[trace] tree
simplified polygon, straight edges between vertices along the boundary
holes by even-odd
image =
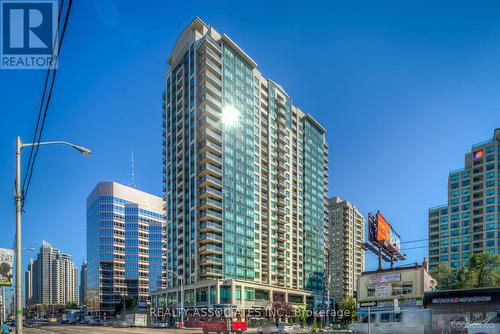
[[[302,324],[303,327],[307,326],[306,325],[307,315],[307,309],[305,304],[300,304],[302,305],[294,305],[292,306],[294,318],[294,322]]]
[[[454,285],[457,281],[457,272],[453,271],[451,267],[447,265],[439,265],[438,268],[431,273],[432,277],[437,280],[437,289],[440,290],[445,290],[454,289]]]
[[[468,260],[467,268],[471,271],[474,278],[475,287],[496,287],[500,286],[500,255],[494,254],[478,253],[480,254],[475,254]]]
[[[432,275],[438,282],[437,286],[438,290],[461,289],[488,287],[495,287],[500,286],[500,255],[496,254],[477,253],[473,255],[465,266],[458,270],[454,270],[450,267],[446,265],[440,266],[434,271],[433,270]]]
[[[79,308],[77,303],[73,302],[68,302],[66,305],[66,309],[77,309]]]
[[[345,325],[347,325],[354,321],[356,316],[356,300],[351,296],[346,296],[342,301],[339,306],[339,308],[342,312],[342,314],[341,318],[339,317],[340,322],[341,322]]]
[[[127,312],[135,312],[137,306],[137,302],[135,298],[130,297],[126,296],[127,297],[123,297],[121,303],[116,305],[115,310],[116,313],[122,313],[122,310],[125,310]],[[125,309],[124,307],[125,304]]]
[[[279,320],[290,317],[293,313],[293,311],[292,307],[285,299],[284,295],[278,294],[277,294],[273,296],[273,301],[271,306],[272,314],[273,314],[275,319]]]

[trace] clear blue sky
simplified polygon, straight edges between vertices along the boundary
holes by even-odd
[[[73,256],[78,265],[86,256],[86,197],[98,181],[109,180],[130,184],[130,151],[135,151],[137,187],[161,196],[161,99],[167,67],[166,59],[179,33],[196,15],[232,38],[256,61],[264,75],[280,83],[300,108],[316,117],[327,129],[327,139],[330,146],[330,192],[355,203],[365,215],[372,210],[381,209],[406,241],[427,238],[427,208],[446,202],[446,186],[448,171],[463,167],[464,154],[471,145],[491,137],[494,128],[500,126],[500,5],[492,1],[384,1],[330,1],[321,3],[305,2],[295,5],[288,2],[254,1],[251,6],[230,1],[100,1],[75,1],[63,48],[55,90],[45,130],[45,139],[65,139],[93,148],[94,156],[88,160],[66,147],[48,147],[41,149],[24,216],[24,246],[38,248],[43,239]],[[15,135],[30,141],[34,129],[45,71],[10,71],[0,70],[0,111],[0,247],[12,247],[14,234],[14,209],[13,196]],[[427,252],[426,248],[407,251],[409,259],[420,261]]]

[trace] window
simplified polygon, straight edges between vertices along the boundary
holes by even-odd
[[[368,286],[367,289],[367,295],[368,297],[372,297],[375,296],[375,287],[373,286]]]
[[[412,294],[413,292],[413,284],[410,282],[406,282],[404,283],[394,283],[392,286],[392,296],[407,295]]]

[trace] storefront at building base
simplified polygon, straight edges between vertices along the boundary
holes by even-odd
[[[393,311],[415,309],[423,309],[423,298],[419,297],[413,298],[401,298],[387,299],[383,299],[372,301],[360,301],[358,304],[357,314],[364,314],[368,313],[369,308],[371,312],[384,311]]]
[[[163,319],[167,322],[179,322],[183,311],[186,326],[193,325],[196,321],[207,320],[211,317],[221,315],[220,311],[215,312],[215,310],[232,310],[232,315],[242,320],[249,322],[253,320],[262,319],[269,315],[269,310],[272,309],[273,301],[280,301],[292,305],[301,305],[308,308],[315,308],[315,299],[311,291],[300,290],[232,279],[226,280],[208,280],[184,286],[184,304],[181,303],[181,291],[180,287],[159,290],[151,293],[151,310],[158,319]],[[180,309],[183,304],[184,310]]]
[[[500,288],[481,288],[477,289],[468,289],[428,292],[424,294],[424,307],[432,312],[432,329],[443,329],[458,330],[462,328],[467,324],[484,322],[487,323],[499,323],[499,317],[498,312],[500,309]]]

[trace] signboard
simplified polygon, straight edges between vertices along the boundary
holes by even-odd
[[[384,297],[389,296],[389,292],[388,285],[386,284],[380,284],[378,285],[377,286],[377,296],[380,297]]]
[[[482,157],[483,157],[484,153],[484,150],[480,149],[482,150],[475,151],[473,154],[473,159],[478,159]]]
[[[0,248],[0,286],[12,286],[13,276],[13,261],[14,255],[13,250]]]
[[[390,282],[397,282],[401,281],[401,273],[386,273],[382,274],[377,274],[370,277],[367,284],[389,283]]]
[[[394,310],[395,312],[399,312],[400,310],[399,304],[399,300],[398,299],[394,299],[393,303],[394,305]]]
[[[361,302],[359,303],[359,307],[363,308],[364,307],[376,307],[377,305],[377,301],[371,301],[369,302]]]
[[[419,298],[404,298],[400,299],[394,299],[390,300],[378,301],[378,307],[395,308],[400,308],[398,309],[404,308],[421,307],[423,304],[423,300]]]
[[[377,241],[383,242],[385,241],[389,242],[391,239],[391,227],[390,225],[380,212],[378,212],[376,217],[377,231]]]

